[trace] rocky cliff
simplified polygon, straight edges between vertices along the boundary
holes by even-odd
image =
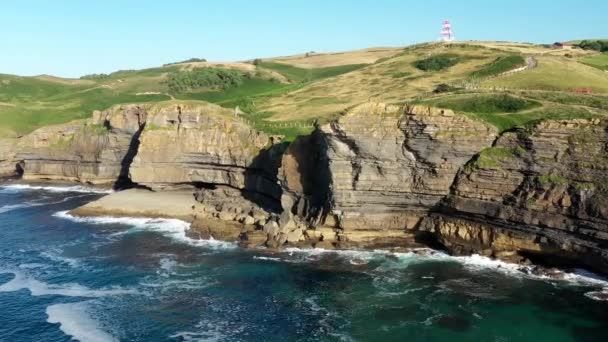
[[[371,103],[357,107],[341,118],[322,129],[327,148],[326,153],[331,181],[331,212],[335,219],[337,227],[341,229],[346,238],[355,238],[363,230],[376,237],[384,232],[394,234],[416,228],[422,218],[447,195],[458,170],[479,151],[491,145],[496,136],[496,130],[481,123],[455,114],[449,110],[439,110],[418,106],[404,110],[398,107]]]
[[[125,105],[94,113],[93,119],[42,128],[16,141],[0,141],[0,171],[4,176],[21,172],[26,180],[67,180],[92,183],[131,184],[157,191],[190,190],[195,201],[190,211],[193,222],[193,235],[243,241],[245,245],[277,247],[288,245],[334,248],[414,246],[424,237],[457,254],[479,253],[513,261],[533,260],[545,263],[582,265],[608,273],[608,122],[599,120],[546,121],[530,128],[500,134],[488,125],[451,111],[418,106],[402,108],[376,103],[367,103],[352,109],[333,122],[317,128],[311,135],[300,137],[289,145],[247,126],[230,111],[211,104],[170,101],[153,105]]]
[[[495,146],[484,150],[460,171],[450,194],[439,210],[426,219],[422,229],[433,232],[440,242],[456,253],[465,254],[476,252],[518,261],[524,258],[557,264],[581,264],[608,273],[608,144],[607,121],[589,120],[551,121],[542,123],[533,128],[505,134],[496,142]]]
[[[172,188],[182,185],[202,184],[215,186],[222,185],[242,190],[260,193],[275,198],[280,198],[280,190],[276,181],[276,172],[279,156],[275,156],[270,137],[253,129],[235,118],[231,111],[214,105],[190,105],[181,103],[173,106],[153,107],[149,109],[146,125],[139,139],[140,143],[137,153],[130,168],[131,180],[141,185],[157,190]]]

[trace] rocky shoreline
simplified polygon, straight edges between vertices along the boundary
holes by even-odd
[[[484,123],[446,110],[417,106],[404,108],[371,102],[352,109],[340,118],[290,143],[255,130],[239,120],[230,111],[214,105],[192,106],[186,104],[117,106],[103,112],[95,112],[92,119],[42,128],[18,140],[0,143],[0,170],[3,176],[19,176],[26,181],[60,180],[125,188],[73,211],[74,215],[110,215],[178,218],[191,222],[193,237],[238,241],[244,246],[337,248],[400,248],[434,246],[456,255],[477,254],[524,264],[532,262],[552,266],[580,266],[608,274],[608,123],[597,119],[549,121],[502,134]]]

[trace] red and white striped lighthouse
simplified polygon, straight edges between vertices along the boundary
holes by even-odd
[[[444,21],[443,21],[441,33],[440,32],[441,41],[446,42],[451,42],[455,40],[455,38],[452,31],[452,27],[450,21],[446,20]]]

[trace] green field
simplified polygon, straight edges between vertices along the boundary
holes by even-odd
[[[581,62],[590,66],[597,68],[601,70],[608,70],[608,53],[604,53],[588,57],[584,57],[580,59]]]
[[[293,83],[309,82],[325,78],[341,75],[361,68],[367,66],[367,64],[357,64],[318,68],[301,68],[284,63],[272,62],[264,62],[259,65],[264,68],[278,72],[288,78]]]
[[[358,51],[258,61],[254,64],[242,62],[226,63],[211,63],[196,61],[140,70],[122,70],[106,75],[90,75],[77,79],[64,79],[50,76],[28,77],[0,75],[0,137],[23,135],[41,126],[90,117],[92,110],[103,110],[115,104],[194,100],[211,102],[230,109],[239,106],[247,120],[258,129],[274,134],[283,134],[290,137],[310,131],[313,120],[323,122],[335,118],[348,109],[364,102],[373,101],[399,104],[416,100],[443,107],[483,120],[503,130],[548,118],[588,117],[608,108],[608,74],[604,71],[608,62],[608,55],[599,54],[578,59],[549,54],[555,52],[537,45],[527,44],[470,42],[447,45],[433,43],[423,44],[383,52],[382,58],[368,59],[373,50]],[[449,95],[473,79],[481,79],[481,89],[507,88],[511,96],[502,99],[482,94],[460,98]],[[528,55],[536,55],[538,67],[510,75],[489,78],[523,65]],[[429,96],[442,83],[446,92],[445,97]],[[594,95],[574,94],[576,88],[591,88]],[[198,68],[214,68],[223,72],[202,72]],[[233,75],[235,80],[224,82],[223,75]],[[215,75],[221,79],[208,78]],[[178,84],[170,89],[169,84]]]
[[[533,69],[509,75],[491,79],[481,84],[486,87],[505,87],[509,89],[513,89],[522,90],[526,89],[533,90],[547,90],[572,92],[578,88],[588,88],[592,89],[594,93],[603,94],[608,94],[608,73],[567,58],[550,56],[537,57],[538,62],[538,66]]]
[[[480,94],[468,94],[448,95],[419,102],[431,106],[451,109],[458,113],[466,115],[477,120],[483,121],[495,127],[501,132],[518,127],[524,127],[545,120],[557,120],[581,118],[586,119],[604,115],[594,108],[579,105],[575,106],[549,101],[545,97],[544,101],[499,93],[484,93]]]

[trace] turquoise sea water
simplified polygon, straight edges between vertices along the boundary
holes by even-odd
[[[608,283],[592,275],[569,274],[566,280],[545,280],[522,275],[515,267],[479,257],[455,258],[439,253],[392,253],[384,251],[352,251],[288,250],[279,254],[261,250],[242,250],[232,244],[213,241],[195,241],[186,237],[187,223],[175,220],[98,218],[94,219],[77,219],[67,215],[66,211],[103,195],[79,187],[50,187],[0,186],[0,341],[156,341],[608,341],[608,302],[597,300],[597,294],[608,289]]]

